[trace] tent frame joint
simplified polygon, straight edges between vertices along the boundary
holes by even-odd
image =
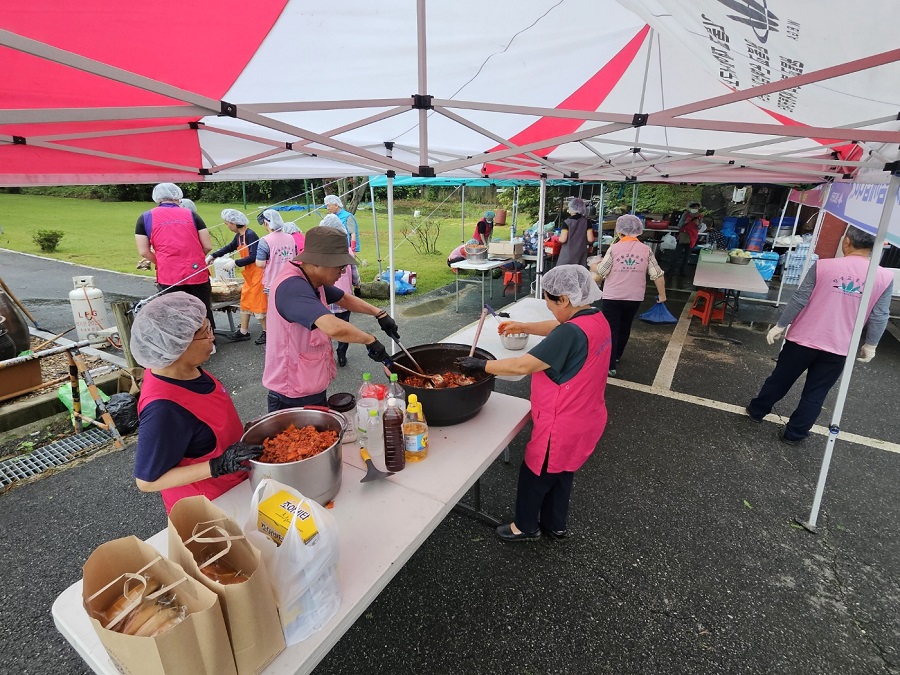
[[[900,160],[884,164],[884,170],[892,174],[900,174]]]
[[[645,113],[634,113],[631,124],[634,127],[639,127],[647,125],[649,117],[649,114]]]
[[[235,118],[238,116],[238,109],[236,104],[229,103],[223,100],[220,103],[220,116],[225,116]]]
[[[434,167],[428,166],[420,165],[417,173],[413,174],[418,177],[429,178],[434,178],[436,175]]]
[[[208,176],[212,175],[212,172],[207,168],[201,168],[198,170],[198,174],[202,176]]]
[[[12,138],[13,144],[18,145],[27,145],[27,141],[25,137],[21,136],[13,135]]]
[[[715,150],[713,149],[709,149],[707,150],[706,151],[705,156],[714,156],[715,154]]]
[[[412,97],[412,109],[423,110],[434,110],[433,101],[434,96],[425,94],[414,94]]]

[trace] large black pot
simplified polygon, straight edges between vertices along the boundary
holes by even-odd
[[[494,387],[495,376],[482,373],[477,375],[478,381],[470,385],[441,389],[427,389],[402,384],[407,395],[416,394],[423,407],[423,412],[430,426],[448,426],[464,422],[474,417],[486,403]],[[409,351],[427,374],[439,374],[449,371],[460,372],[453,362],[459,356],[467,356],[472,346],[452,343],[422,345],[411,347]],[[392,360],[409,368],[416,369],[405,353],[401,352],[392,356]],[[485,350],[476,347],[475,356],[494,360],[494,356]],[[406,374],[398,369],[397,373],[402,381]]]

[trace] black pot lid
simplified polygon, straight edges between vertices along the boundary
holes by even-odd
[[[346,412],[353,409],[356,404],[355,396],[350,393],[343,392],[334,394],[327,399],[328,407],[337,412]]]

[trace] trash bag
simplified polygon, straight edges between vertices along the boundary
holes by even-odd
[[[96,411],[96,407],[87,385],[83,380],[79,379],[79,396],[81,404],[81,412],[84,416],[95,419],[97,418]],[[60,400],[70,412],[70,419],[74,422],[72,393],[70,384],[66,383],[59,387],[57,391],[57,396]],[[106,402],[111,398],[102,391],[99,391],[101,399]]]
[[[139,422],[137,404],[137,399],[129,393],[119,393],[110,397],[105,404],[120,434],[127,434],[133,432],[138,428]]]
[[[679,320],[667,310],[665,303],[655,303],[652,308],[637,317],[641,320],[653,324],[676,324]]]
[[[405,271],[401,270],[395,270],[394,277],[395,294],[402,295],[413,293],[416,289],[413,285],[404,281],[403,278]],[[380,276],[378,280],[388,283],[389,277],[390,276],[389,271],[385,270]]]
[[[675,250],[677,244],[677,240],[675,236],[671,233],[668,233],[662,238],[660,246],[660,250],[664,251]]]

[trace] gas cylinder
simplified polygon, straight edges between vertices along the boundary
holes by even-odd
[[[79,342],[88,339],[89,333],[105,329],[110,325],[108,320],[102,291],[93,285],[93,276],[75,276],[73,280],[74,290],[69,293],[69,298],[72,309]]]

